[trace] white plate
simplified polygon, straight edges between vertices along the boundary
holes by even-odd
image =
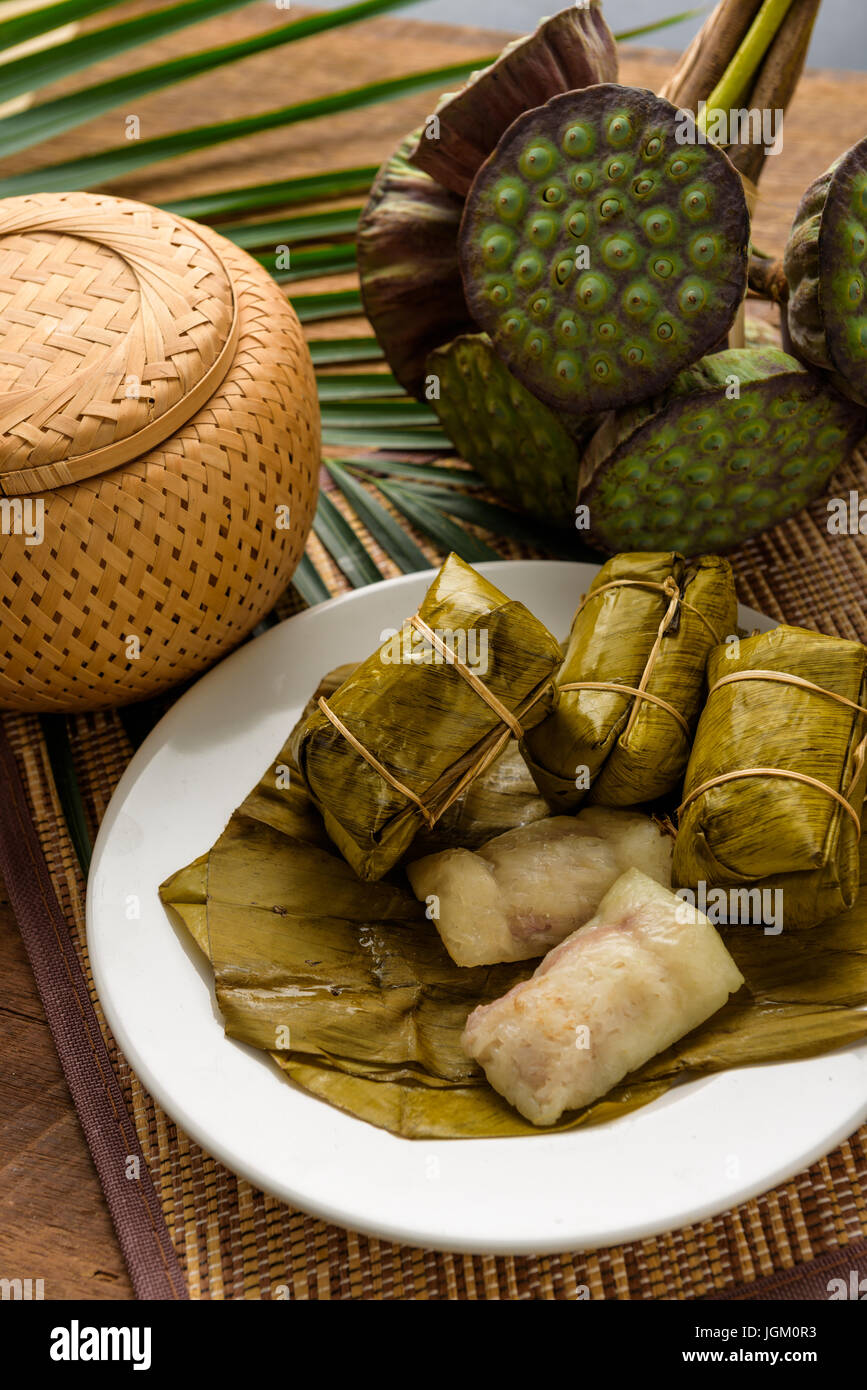
[[[295,1088],[261,1052],[225,1038],[214,998],[210,967],[161,906],[158,883],[212,846],[233,810],[277,752],[320,676],[331,667],[374,650],[383,628],[396,626],[417,608],[430,581],[430,572],[375,585],[299,614],[238,651],[204,677],[176,703],[136,754],[116,790],[98,836],[87,892],[88,941],[96,986],[115,1037],[143,1083],[171,1117],[204,1148],[257,1187],[325,1219],[397,1242],[483,1253],[557,1252],[630,1241],[705,1218],[776,1185],[833,1148],[867,1116],[867,1046],[803,1062],[748,1068],[683,1085],[630,1117],[583,1131],[500,1140],[406,1141],[352,1118]],[[576,602],[596,572],[594,566],[523,560],[479,567],[510,595],[524,602],[557,634],[567,633]],[[742,609],[741,622],[767,630],[772,622]],[[140,918],[126,915],[138,899]]]

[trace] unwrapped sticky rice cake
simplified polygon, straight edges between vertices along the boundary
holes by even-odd
[[[466,967],[535,958],[541,956],[591,918],[605,893],[626,868],[638,867],[660,884],[671,886],[672,839],[648,816],[629,811],[590,806],[576,815],[551,817],[502,833],[474,851],[458,848],[431,855],[408,865],[407,873],[416,896],[429,904],[429,912],[453,961]]]
[[[582,1108],[607,1093],[626,1076],[713,1015],[742,984],[744,979],[709,919],[638,869],[629,869],[607,892],[593,918],[546,955],[532,977],[493,1002],[476,1008],[469,1016],[462,1040],[466,1053],[482,1066],[491,1085],[534,1124],[554,1124],[564,1111]]]

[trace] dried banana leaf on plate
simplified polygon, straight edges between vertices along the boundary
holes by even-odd
[[[539,789],[556,810],[569,810],[585,800],[611,806],[636,806],[666,795],[678,786],[687,763],[691,738],[703,702],[706,660],[711,649],[735,629],[737,610],[732,570],[725,559],[712,555],[686,560],[676,552],[638,552],[616,555],[599,571],[574,619],[563,665],[556,678],[561,694],[556,710],[525,737],[522,747]],[[671,597],[663,588],[673,583],[682,600],[671,613]],[[647,691],[647,699],[634,694],[639,687]],[[660,626],[669,619],[659,642]]]
[[[772,631],[715,649],[708,663],[709,696],[697,730],[687,771],[674,862],[674,879],[681,887],[734,888],[781,891],[784,926],[812,926],[853,906],[859,887],[859,822],[865,793],[867,714],[858,708],[867,705],[867,650],[861,644],[782,625]]]
[[[557,641],[523,604],[514,601],[453,554],[437,574],[419,610],[339,687],[323,708],[317,708],[296,729],[290,741],[292,755],[336,845],[361,878],[377,880],[402,856],[423,823],[433,824],[505,746],[513,727],[526,730],[542,719],[555,703],[553,676],[562,656]]]
[[[285,746],[234,816],[212,851],[172,876],[159,891],[213,963],[217,997],[228,1035],[270,1053],[294,1084],[349,1113],[406,1138],[472,1138],[520,1136],[540,1132],[493,1092],[459,1046],[466,1015],[479,1003],[499,996],[534,970],[532,962],[466,970],[453,964],[398,869],[380,883],[361,882],[334,850]],[[824,924],[821,932],[768,937],[752,929],[727,929],[724,939],[748,983],[722,1011],[592,1106],[566,1116],[554,1129],[568,1129],[618,1118],[659,1097],[679,1081],[750,1062],[776,1062],[825,1052],[867,1036],[867,891],[852,911]],[[275,791],[290,766],[290,787]]]

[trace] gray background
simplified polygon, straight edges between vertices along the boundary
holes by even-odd
[[[540,18],[565,7],[562,0],[424,0],[395,12],[431,21],[448,21],[477,27],[525,32],[533,28]],[[807,61],[810,66],[867,69],[867,0],[822,0]],[[632,28],[659,18],[699,7],[701,0],[605,0],[604,11],[610,27],[616,32]],[[641,42],[678,50],[683,49],[704,20],[700,18],[665,29]],[[346,0],[313,0],[317,7],[332,8]],[[707,4],[707,14],[714,8],[715,0]]]

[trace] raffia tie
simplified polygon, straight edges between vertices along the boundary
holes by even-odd
[[[864,766],[867,755],[867,732],[854,750],[853,774],[844,794],[818,779],[793,770],[770,767],[760,767],[735,770],[709,779],[691,791],[678,809],[678,819],[690,803],[711,787],[747,777],[764,776],[794,780],[813,787],[830,795],[854,822],[858,840],[861,836],[861,820],[850,799]],[[793,674],[762,669],[732,673],[719,679],[709,691],[708,698],[717,690],[724,686],[746,680],[772,681],[791,685],[828,698],[858,713],[867,715],[867,709],[846,697]]]
[[[598,587],[585,597],[575,615],[576,619],[592,599],[606,590],[621,587],[638,587],[660,592],[669,598],[669,605],[660,624],[637,688],[613,682],[569,682],[559,686],[560,692],[587,690],[606,690],[634,697],[629,717],[620,743],[627,741],[639,712],[641,701],[648,701],[665,710],[680,726],[688,739],[690,735],[689,725],[682,715],[673,705],[648,691],[647,687],[665,635],[674,619],[679,607],[686,608],[700,618],[719,645],[722,640],[706,617],[698,608],[684,600],[674,576],[669,576],[661,584],[653,581],[627,580],[612,581]]]
[[[351,731],[331,708],[324,697],[319,697],[318,706],[324,715],[363,759],[396,791],[405,797],[419,809],[427,825],[432,828],[438,819],[458,798],[466,787],[494,761],[512,736],[520,739],[524,732],[520,721],[453,651],[419,615],[415,614],[409,620],[410,625],[452,666],[497,716],[505,726],[504,731],[467,771],[436,814],[432,813],[419,796],[391,773]],[[554,683],[550,680],[522,710],[527,713]]]

